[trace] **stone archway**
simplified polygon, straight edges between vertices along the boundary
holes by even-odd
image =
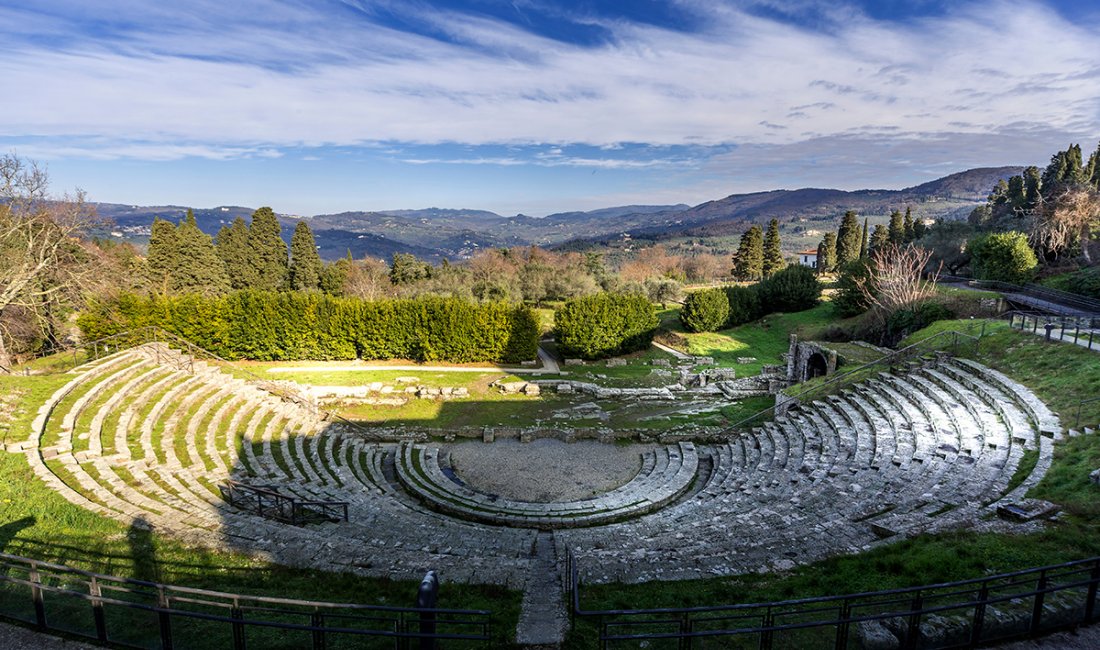
[[[829,370],[828,365],[828,361],[821,352],[814,352],[808,358],[806,362],[804,379],[812,379],[816,377],[828,375]]]

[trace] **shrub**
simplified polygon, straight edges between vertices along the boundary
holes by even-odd
[[[559,351],[563,356],[590,359],[604,358],[638,350],[649,346],[659,322],[654,305],[644,296],[603,293],[571,299],[555,312],[555,336]]]
[[[726,327],[731,327],[753,321],[763,316],[757,285],[745,286],[732,285],[724,287],[724,290],[728,304],[728,314]]]
[[[971,257],[970,265],[973,273],[978,279],[1020,284],[1026,283],[1031,279],[1038,264],[1038,260],[1025,235],[1018,231],[986,234],[972,239],[967,243],[967,251]]]
[[[719,288],[713,288],[696,291],[688,294],[685,299],[680,315],[680,319],[685,328],[691,332],[707,332],[719,330],[726,324],[730,309],[730,305],[725,292]]]
[[[821,285],[814,270],[801,265],[792,265],[774,274],[760,283],[758,289],[761,303],[768,312],[795,312],[810,309],[816,305],[821,295]]]
[[[366,301],[332,297],[317,293],[243,291],[216,298],[191,295],[145,298],[126,294],[111,302],[94,305],[77,319],[86,340],[151,325],[158,326],[227,359],[275,360],[408,358],[423,361],[472,362],[489,361],[513,363],[536,358],[539,322],[531,308],[500,303],[477,304],[453,298],[427,297],[403,300]]]
[[[910,309],[901,309],[889,315],[886,324],[885,337],[888,343],[893,344],[914,332],[920,330],[937,321],[954,319],[956,315],[947,307],[937,302],[930,301],[919,304]]]
[[[871,273],[870,268],[866,260],[857,260],[846,265],[841,271],[836,283],[836,290],[832,297],[832,305],[840,317],[845,318],[860,314],[868,310],[871,306],[864,292],[860,289],[860,285],[869,281]]]

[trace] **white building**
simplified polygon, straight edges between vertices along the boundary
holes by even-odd
[[[816,269],[817,267],[817,249],[809,249],[798,252],[799,262],[801,265]]]

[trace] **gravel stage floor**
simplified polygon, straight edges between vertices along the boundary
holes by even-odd
[[[641,453],[653,447],[649,445],[621,446],[590,441],[564,442],[551,439],[539,439],[528,443],[521,443],[515,440],[499,440],[492,443],[470,442],[447,445],[456,474],[473,489],[517,500],[543,503],[583,499],[609,491],[626,483],[637,474],[641,467]]]

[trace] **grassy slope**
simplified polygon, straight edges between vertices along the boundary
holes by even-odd
[[[884,589],[953,580],[1100,555],[1100,491],[1087,480],[1088,472],[1100,466],[1100,435],[1068,440],[1056,446],[1054,464],[1043,480],[1028,495],[1060,503],[1068,515],[1039,533],[1026,535],[957,533],[922,536],[877,548],[865,553],[838,557],[785,572],[663,584],[659,590],[649,585],[584,586],[582,606],[589,609],[695,606],[722,603],[754,602]],[[1100,394],[1100,354],[1066,344],[1048,343],[1039,338],[1011,330],[1001,322],[988,325],[977,359],[1025,384],[1066,420],[1080,399]],[[914,334],[903,345],[949,329],[980,333],[980,321],[943,321]],[[1100,401],[1085,410],[1083,420],[1100,424]],[[577,638],[590,630],[578,629]]]
[[[410,606],[414,601],[418,583],[281,567],[238,553],[189,547],[168,537],[150,536],[69,503],[38,480],[22,455],[0,452],[0,552],[66,564],[77,568],[126,577],[137,577],[180,585],[227,591],[320,600]],[[443,607],[488,609],[497,613],[494,628],[503,643],[518,618],[519,594],[492,585],[449,585],[444,574],[439,606]],[[0,394],[20,396],[8,418],[5,443],[24,439],[40,403],[72,377],[63,374],[23,377],[0,377]]]

